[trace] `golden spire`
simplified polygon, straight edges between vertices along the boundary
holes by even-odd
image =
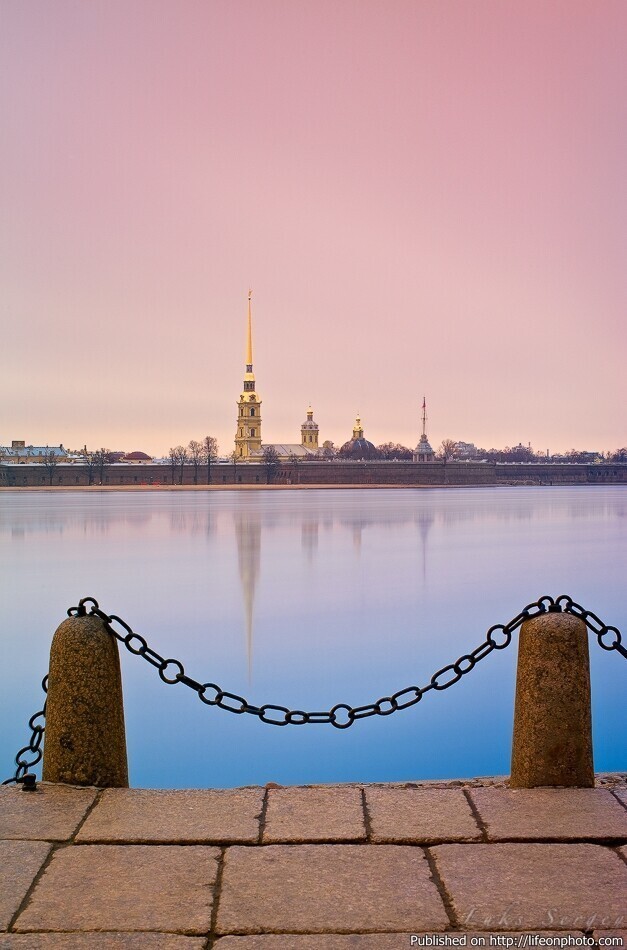
[[[251,305],[252,290],[249,290],[248,299],[248,316],[247,339],[246,362],[248,372],[252,372],[252,328]]]

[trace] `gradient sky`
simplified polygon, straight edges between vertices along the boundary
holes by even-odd
[[[536,450],[613,449],[626,444],[626,72],[627,4],[622,0],[15,0],[0,0],[0,260],[1,368],[0,440],[167,453],[170,446],[213,433],[225,455],[232,450],[243,371],[247,291],[253,287],[254,367],[263,404],[263,441],[295,441],[311,400],[322,439],[345,442],[359,410],[367,439],[417,444],[422,394],[427,393],[430,438],[435,448],[446,437],[488,447],[531,442]]]

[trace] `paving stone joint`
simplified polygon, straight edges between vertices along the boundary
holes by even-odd
[[[505,779],[429,783],[191,790],[95,789],[41,783],[33,794],[11,787],[0,790],[0,950],[64,950],[136,948],[186,950],[388,950],[410,946],[410,934],[481,933],[625,934],[627,927],[627,782],[624,775],[598,776],[594,788],[509,789]]]

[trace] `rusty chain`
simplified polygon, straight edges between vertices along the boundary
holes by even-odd
[[[136,632],[119,616],[106,614],[92,596],[81,599],[78,606],[67,610],[68,616],[86,616],[90,604],[89,615],[99,617],[109,633],[133,654],[141,656],[156,669],[162,681],[169,685],[181,683],[193,690],[204,704],[218,707],[235,714],[251,714],[268,724],[278,726],[328,723],[339,729],[349,728],[355,721],[376,715],[385,716],[416,705],[429,690],[444,691],[456,683],[494,650],[502,650],[510,645],[513,633],[524,621],[546,613],[568,613],[581,619],[595,636],[600,647],[607,651],[616,651],[627,660],[627,650],[622,644],[621,632],[615,627],[607,625],[594,613],[583,608],[568,595],[561,595],[555,599],[547,594],[524,608],[506,624],[497,624],[490,627],[483,642],[473,650],[435,672],[426,686],[410,686],[363,706],[353,707],[345,703],[338,703],[328,711],[306,711],[273,704],[252,705],[243,697],[222,689],[213,682],[201,683],[186,675],[182,662],[172,658],[165,658],[151,648],[145,638]],[[16,754],[16,774],[1,784],[23,783],[25,789],[34,786],[34,777],[28,770],[39,762],[42,756],[41,746],[45,725],[36,723],[40,716],[45,724],[45,703],[43,709],[28,720],[32,733],[30,742]],[[35,756],[31,762],[23,757],[28,752]],[[47,691],[47,675],[42,682],[43,690]]]

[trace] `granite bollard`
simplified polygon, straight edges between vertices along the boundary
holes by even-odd
[[[520,633],[517,674],[510,787],[515,788],[532,788],[541,786],[594,787],[594,779],[591,725],[590,679],[587,628],[581,619],[565,613],[547,613],[523,622]]]
[[[67,618],[57,629],[51,645],[43,763],[43,780],[62,784],[104,787],[128,787],[128,773],[121,676],[117,642],[107,631],[102,621],[96,616],[86,615]]]

